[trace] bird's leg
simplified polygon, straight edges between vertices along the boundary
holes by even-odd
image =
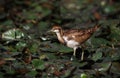
[[[71,61],[73,61],[74,60],[76,55],[76,51],[77,47],[73,48],[74,52],[73,51],[73,56],[71,57]]]
[[[81,61],[82,60],[84,60],[84,50],[82,49]]]
[[[71,57],[71,61],[72,59],[73,61],[76,56],[76,51],[77,47],[74,48],[73,57]],[[81,60],[84,60],[84,50],[80,47],[82,49]]]
[[[76,46],[74,49],[73,56],[76,56],[76,48],[77,50]]]
[[[84,48],[83,50],[82,46],[79,47],[82,49],[81,60],[84,60]]]

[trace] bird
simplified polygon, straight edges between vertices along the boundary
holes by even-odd
[[[60,26],[58,25],[54,25],[51,30],[51,32],[57,33],[56,34],[59,41],[60,42],[68,47],[73,49],[74,52],[73,53],[74,58],[76,55],[76,49],[78,48],[91,37],[94,32],[99,28],[99,25],[95,25],[94,27],[86,29],[64,29]],[[85,59],[83,58],[84,56],[84,52],[82,52],[81,60]],[[72,61],[72,58],[71,59]]]

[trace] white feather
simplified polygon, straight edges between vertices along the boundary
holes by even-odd
[[[79,43],[74,40],[68,40],[68,37],[63,36],[63,38],[67,44],[67,46],[71,48],[78,47]]]

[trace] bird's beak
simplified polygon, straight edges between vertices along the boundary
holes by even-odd
[[[47,34],[52,35],[53,35],[53,30],[49,30],[48,29]]]
[[[47,31],[47,33],[52,33],[53,31],[54,30],[51,30]]]

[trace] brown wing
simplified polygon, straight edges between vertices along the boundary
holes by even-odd
[[[84,32],[83,33],[82,35],[76,34],[74,38],[74,40],[82,44],[83,43],[88,39],[91,37],[92,33],[88,33]]]
[[[65,31],[67,32],[63,34],[66,35],[67,35],[69,40],[73,39],[78,42],[82,44],[83,43],[88,39],[89,39],[94,32],[97,28],[96,26],[93,28],[88,29],[84,30],[77,30]]]
[[[68,35],[68,39],[71,40],[73,39],[78,42],[81,43],[85,42],[92,34],[90,33],[85,32],[87,31],[82,30],[81,31],[72,33]]]
[[[74,29],[70,30],[64,30],[64,32],[63,32],[65,36],[68,35],[66,36],[73,34],[77,32],[80,32],[82,30],[78,29]]]

